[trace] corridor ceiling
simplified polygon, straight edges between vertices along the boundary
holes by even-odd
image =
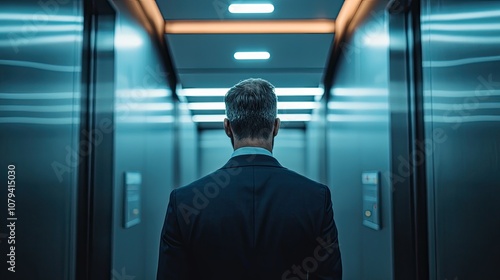
[[[165,39],[170,50],[175,70],[182,89],[199,88],[215,88],[226,89],[246,78],[262,78],[268,80],[277,88],[317,88],[322,86],[322,80],[330,55],[334,37],[335,20],[344,4],[344,0],[267,0],[245,1],[215,0],[156,0],[158,7],[165,21]],[[274,5],[274,11],[270,13],[233,14],[228,11],[229,4],[242,4],[266,3]],[[268,52],[271,58],[265,60],[235,60],[234,53],[249,51]],[[303,125],[313,108],[309,107],[281,110],[278,113],[299,116],[298,122]],[[185,96],[193,109],[193,103],[204,104],[223,101],[219,93],[214,96]],[[310,105],[315,99],[314,94],[306,93],[302,96],[296,94],[288,97],[286,93],[278,101],[283,102],[305,102]],[[220,116],[224,114],[224,109],[201,110],[198,105],[198,111],[193,111],[193,115]],[[210,126],[210,122],[215,123],[219,121],[205,121],[204,127]]]

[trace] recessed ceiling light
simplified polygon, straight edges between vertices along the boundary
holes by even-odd
[[[230,88],[186,88],[180,90],[177,92],[180,96],[189,97],[213,97],[224,96]],[[314,88],[275,88],[275,92],[277,96],[315,96],[315,97],[323,95],[323,88]]]
[[[270,58],[270,56],[269,52],[238,52],[234,53],[234,58],[238,60],[265,60]]]
[[[272,13],[274,10],[274,6],[271,4],[231,4],[228,8],[229,12],[232,13]]]
[[[306,101],[307,102],[302,101],[298,102],[278,102],[277,105],[278,110],[307,110],[314,109],[318,107],[318,103],[314,102]],[[191,110],[225,110],[225,102],[193,102],[188,104],[188,108]]]
[[[282,122],[308,122],[312,120],[312,115],[310,114],[278,114],[278,119],[279,117]],[[193,115],[192,118],[193,122],[199,123],[202,122],[223,122],[224,118],[226,118],[226,115],[220,114],[222,115]]]

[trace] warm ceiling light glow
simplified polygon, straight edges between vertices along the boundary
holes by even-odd
[[[224,96],[230,88],[188,88],[179,90],[178,95],[188,97],[212,97]],[[275,92],[277,96],[322,96],[324,91],[322,88],[314,88],[275,88]]]
[[[238,60],[266,60],[270,58],[270,56],[269,52],[238,52],[234,53],[234,58]]]
[[[318,20],[261,20],[257,21],[253,20],[223,21],[165,21],[165,33],[170,34],[291,34],[317,34],[334,33],[335,29],[335,21],[331,20],[322,19]]]
[[[228,8],[229,12],[232,13],[272,13],[274,10],[274,6],[271,4],[231,4]]]

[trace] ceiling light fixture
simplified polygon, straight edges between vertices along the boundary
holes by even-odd
[[[266,60],[270,58],[270,56],[269,52],[235,52],[234,54],[234,58],[237,60]]]
[[[312,117],[310,114],[278,114],[278,119],[279,117],[282,122],[307,122],[311,121]],[[199,123],[202,122],[223,122],[224,118],[226,118],[226,116],[222,114],[218,115],[193,115],[192,118],[193,122]]]
[[[298,101],[296,102],[278,102],[276,107],[280,110],[307,110],[316,109],[318,106],[318,102]],[[225,110],[225,102],[193,102],[188,104],[188,108],[191,110]]]
[[[309,20],[240,20],[234,21],[198,20],[169,20],[165,21],[165,33],[170,34],[331,34],[335,32],[335,21],[324,19],[313,19]]]
[[[230,88],[186,88],[178,91],[178,95],[188,97],[211,97],[224,96]],[[277,96],[322,96],[324,91],[322,88],[317,88],[313,87],[307,88],[281,88],[279,87],[274,89]]]
[[[228,9],[230,13],[272,13],[274,10],[274,6],[271,4],[233,4],[229,5]]]

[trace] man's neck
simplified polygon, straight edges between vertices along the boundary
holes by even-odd
[[[272,145],[271,141],[269,141],[261,139],[241,139],[234,142],[234,150],[236,150],[243,147],[256,147],[263,148],[271,152],[272,152]]]

